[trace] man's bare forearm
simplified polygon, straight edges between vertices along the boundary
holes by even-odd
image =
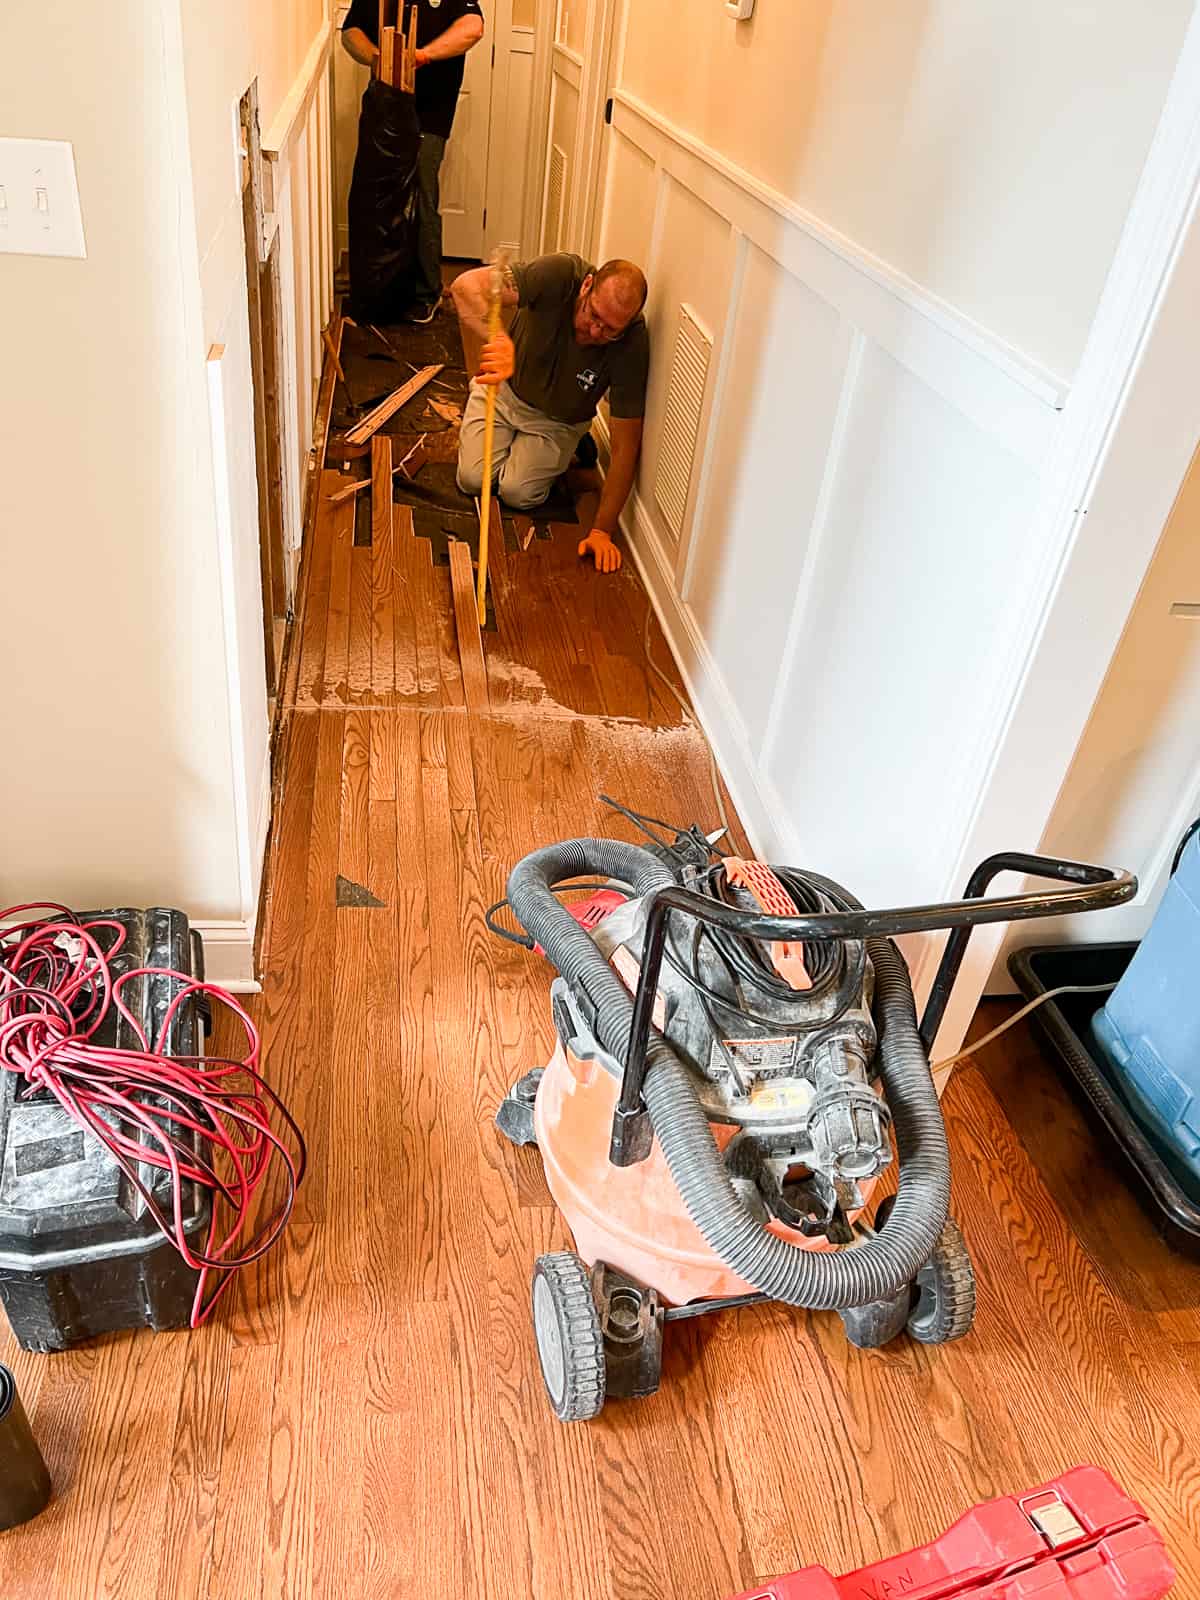
[[[363,30],[356,28],[342,30],[342,44],[349,55],[359,64],[373,68],[380,52]]]
[[[448,60],[466,54],[483,37],[484,27],[482,18],[476,15],[468,15],[459,19],[440,35],[419,50],[418,57],[427,62]]]
[[[459,318],[466,369],[469,377],[477,372],[482,348],[488,342],[491,286],[491,267],[483,267],[462,273],[451,286],[452,299]],[[506,282],[501,293],[502,323],[506,328],[510,323],[518,301],[516,288]]]
[[[593,519],[593,526],[611,535],[618,530],[620,518],[633,486],[640,452],[641,429],[639,424],[635,436],[620,437],[616,428],[612,432],[610,462],[597,509]]]
[[[632,488],[636,472],[637,456],[636,451],[631,454],[613,455],[611,459],[597,510],[592,525],[611,535],[617,531],[622,513]]]

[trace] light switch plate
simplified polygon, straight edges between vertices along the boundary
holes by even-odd
[[[5,137],[0,140],[0,253],[10,253],[85,258],[86,251],[72,145],[64,141],[42,141]]]
[[[754,13],[755,0],[725,0],[725,10],[728,15],[738,21],[750,19]]]

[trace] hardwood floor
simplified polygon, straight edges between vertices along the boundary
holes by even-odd
[[[1160,1245],[1024,1033],[1012,1035],[956,1075],[945,1100],[955,1165],[955,1206],[978,1262],[980,1311],[972,1338],[935,1351],[904,1341],[876,1354],[850,1350],[836,1317],[760,1308],[671,1329],[662,1392],[645,1403],[612,1404],[594,1424],[562,1428],[544,1404],[527,1314],[529,1272],[536,1253],[569,1244],[533,1153],[511,1149],[491,1126],[498,1098],[551,1048],[547,965],[489,936],[482,922],[514,859],[541,842],[592,831],[634,836],[597,796],[714,827],[705,746],[642,660],[645,595],[632,571],[601,580],[576,562],[574,529],[493,556],[494,628],[463,683],[449,565],[435,565],[404,511],[375,519],[371,546],[353,546],[353,504],[327,505],[340,477],[328,473],[307,573],[307,602],[285,689],[285,780],[273,838],[259,1018],[268,1070],[308,1133],[312,1163],[289,1236],[200,1334],[119,1336],[57,1359],[28,1356],[0,1337],[0,1357],[13,1366],[59,1491],[50,1511],[0,1540],[0,1594],[7,1600],[363,1598],[719,1599],[767,1575],[817,1561],[838,1572],[932,1537],[982,1497],[1022,1490],[1084,1459],[1103,1464],[1152,1510],[1180,1569],[1180,1596],[1200,1595],[1199,1273]],[[655,625],[655,659],[674,672]]]

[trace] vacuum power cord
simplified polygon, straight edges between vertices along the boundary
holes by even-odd
[[[931,1064],[931,1071],[935,1073],[949,1069],[980,1051],[1027,1017],[1032,1012],[1047,1002],[1060,996],[1070,994],[1109,993],[1117,986],[1114,982],[1094,985],[1064,985],[1045,992],[1027,1003],[1002,1023],[952,1056]]]
[[[199,1276],[190,1319],[193,1329],[204,1323],[238,1271],[258,1260],[276,1243],[287,1224],[306,1165],[305,1143],[294,1119],[260,1074],[261,1042],[255,1026],[242,1006],[223,989],[169,969],[143,966],[114,977],[110,966],[128,938],[122,923],[101,917],[82,923],[64,906],[39,904],[14,907],[0,913],[0,947],[0,1068],[23,1079],[22,1098],[46,1090],[74,1122],[101,1142],[142,1199],[156,1226]],[[246,1051],[239,1059],[165,1054],[171,1028],[182,1007],[206,995],[234,1013],[246,1033]],[[127,984],[163,977],[178,985],[152,1043],[122,996]],[[203,1250],[189,1240],[185,1217],[184,1184],[208,1189],[213,1204]],[[132,1031],[139,1048],[121,1049],[96,1044],[94,1036],[114,1011]],[[284,1195],[264,1221],[257,1221],[255,1202],[272,1171],[282,1176]],[[169,1201],[164,1208],[160,1189],[139,1175],[148,1167],[170,1175]],[[33,912],[52,914],[32,921],[15,921]]]

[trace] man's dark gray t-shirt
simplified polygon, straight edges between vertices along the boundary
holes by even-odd
[[[649,338],[644,319],[639,313],[619,340],[599,346],[582,346],[575,340],[574,310],[583,281],[595,269],[574,254],[552,254],[514,265],[511,272],[520,298],[510,331],[515,345],[515,369],[509,385],[519,399],[557,421],[575,426],[591,421],[601,399],[611,388],[610,407],[613,417],[640,418],[644,415],[649,359]]]

